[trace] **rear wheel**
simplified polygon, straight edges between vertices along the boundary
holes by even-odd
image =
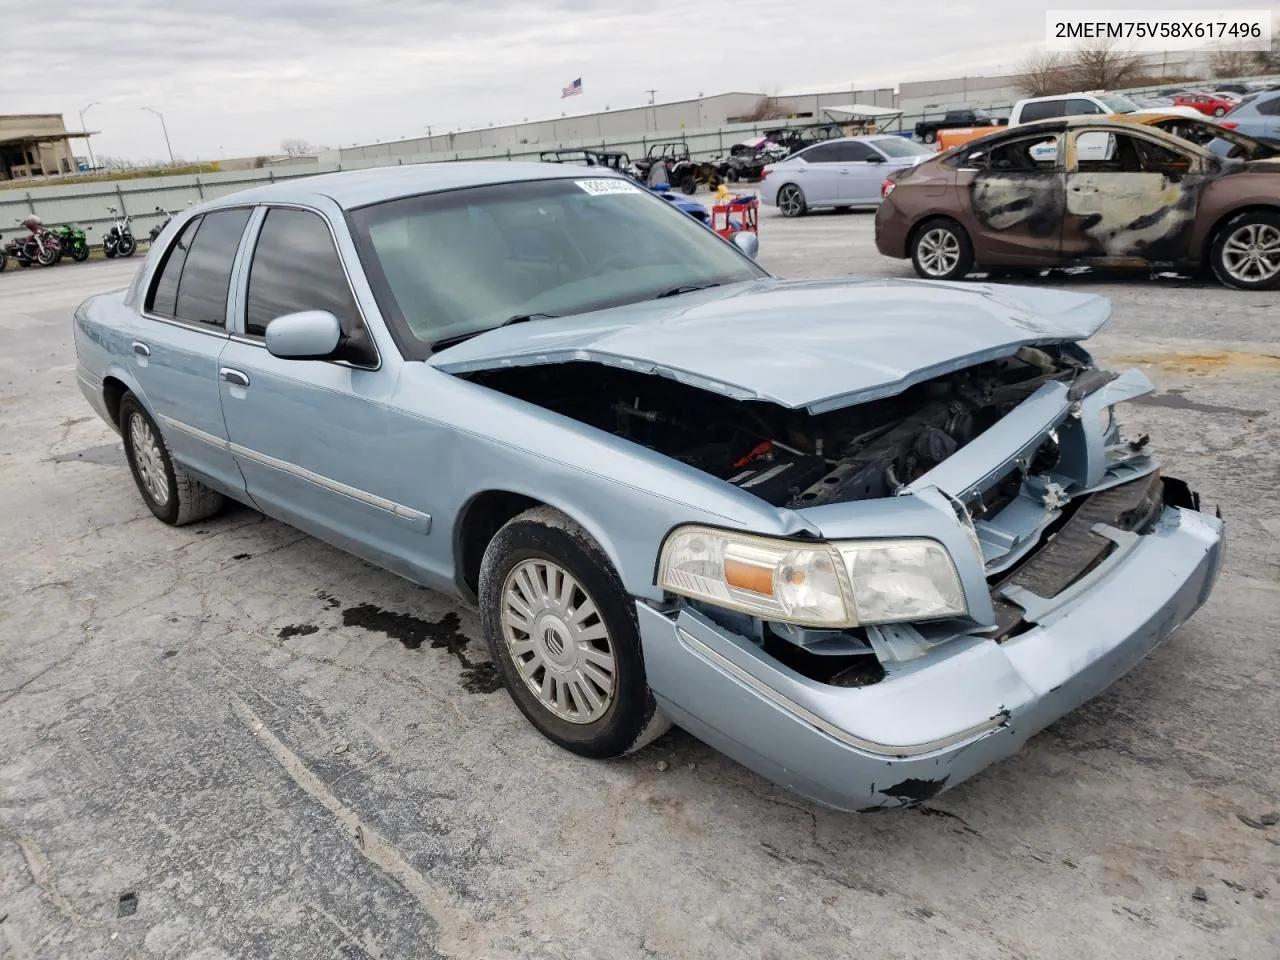
[[[932,130],[925,132],[922,138],[923,142],[931,144],[935,142],[937,138],[937,133]]]
[[[90,252],[86,244],[81,243],[72,248],[72,257],[75,262],[84,262],[89,258]]]
[[[1215,275],[1223,284],[1242,289],[1273,289],[1280,285],[1280,213],[1265,211],[1246,211],[1230,219],[1216,234],[1210,250],[1210,265]]]
[[[1221,117],[1225,115],[1227,110],[1220,106],[1215,108],[1213,113],[1215,117]]]
[[[118,241],[117,252],[120,257],[131,257],[136,250],[136,241],[132,235],[128,234],[123,234]]]
[[[937,218],[928,221],[918,228],[912,241],[912,261],[917,273],[923,278],[935,280],[957,280],[963,277],[973,268],[974,260],[971,242],[965,230],[955,221],[944,218]]]
[[[807,209],[807,205],[802,189],[795,184],[787,184],[780,188],[776,201],[780,214],[785,217],[798,217],[804,215]]]
[[[634,606],[609,560],[581,527],[556,510],[540,506],[520,514],[500,529],[486,549],[481,565],[479,592],[481,622],[492,658],[516,706],[543,735],[569,751],[592,758],[616,757],[642,747],[670,727],[647,685]]]
[[[182,525],[206,519],[220,511],[226,501],[223,495],[203,485],[172,460],[169,449],[155,422],[131,393],[126,393],[120,404],[119,424],[129,465],[140,493],[152,513],[165,524]]]

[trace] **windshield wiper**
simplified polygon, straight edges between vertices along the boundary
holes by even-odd
[[[560,315],[542,313],[516,314],[515,315],[494,326],[448,337],[432,342],[431,347],[433,352],[447,348],[484,333],[503,327],[519,323],[542,319],[554,319]]]
[[[686,284],[674,287],[658,294],[650,299],[659,299],[671,297],[687,293],[720,286],[721,282],[709,282],[698,284]]]

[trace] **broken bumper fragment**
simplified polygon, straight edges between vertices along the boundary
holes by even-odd
[[[1110,686],[1193,614],[1208,597],[1221,562],[1223,527],[1221,520],[1187,507],[1165,506],[1148,534],[1128,538],[1102,563],[1075,582],[1069,590],[1029,611],[1022,631],[999,640],[983,635],[961,636],[918,665],[870,686],[846,689],[810,680],[762,653],[756,645],[690,608],[667,612],[637,603],[647,675],[661,707],[682,727],[762,775],[822,805],[850,811],[922,802],[1018,750],[1033,734]]]

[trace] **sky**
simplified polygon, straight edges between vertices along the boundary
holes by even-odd
[[[909,80],[1010,72],[1021,58],[1043,46],[1045,9],[1097,9],[1101,0],[983,0],[922,0],[886,5],[836,0],[735,0],[730,4],[694,4],[686,0],[455,0],[115,0],[86,4],[11,3],[0,18],[0,113],[62,113],[69,129],[81,129],[79,111],[89,105],[83,128],[95,131],[94,153],[142,161],[167,157],[161,120],[142,107],[162,112],[175,156],[189,160],[277,153],[286,137],[333,148],[511,122],[642,104],[653,87],[659,102],[733,90],[772,93],[791,87],[871,88]],[[1259,8],[1274,4],[1231,0],[1122,0],[1124,8],[1153,10]],[[585,95],[561,101],[561,88],[581,76]]]

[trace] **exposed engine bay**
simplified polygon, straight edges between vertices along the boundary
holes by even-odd
[[[972,367],[912,386],[900,394],[820,415],[767,402],[735,400],[667,378],[588,362],[496,369],[466,375],[467,379],[648,447],[732,484],[776,506],[801,507],[891,496],[966,445],[1051,379],[1070,383],[1088,367],[1073,346],[1022,347],[1013,357]],[[1029,468],[1030,473],[1047,472],[1057,457],[1056,445],[1046,442]]]

